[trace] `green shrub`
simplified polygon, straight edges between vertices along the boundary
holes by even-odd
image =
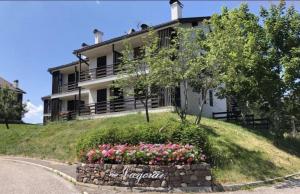
[[[165,126],[163,129],[154,124],[142,124],[131,127],[117,128],[102,129],[94,130],[91,132],[86,134],[78,141],[76,150],[79,155],[82,151],[86,151],[97,146],[101,144],[108,144],[106,143],[115,144],[130,144],[135,145],[141,142],[148,143],[165,143],[169,141],[171,135],[174,130],[176,125],[170,126],[172,125]]]
[[[102,144],[125,144],[136,145],[141,142],[146,143],[157,144],[161,144],[171,142],[171,143],[188,144],[204,149],[203,152],[208,158],[208,160],[213,161],[212,154],[212,150],[205,129],[195,125],[191,124],[186,124],[182,125],[180,122],[173,120],[169,120],[166,124],[158,123],[141,124],[130,127],[123,127],[104,129],[93,130],[93,131],[85,135],[78,141],[76,149],[78,157],[81,158],[83,153]]]

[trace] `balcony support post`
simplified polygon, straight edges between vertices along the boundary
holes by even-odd
[[[112,71],[114,75],[115,69],[115,65],[116,61],[115,56],[115,46],[116,45],[112,44],[112,48],[113,60]]]
[[[77,84],[79,80],[78,78],[79,74],[78,73],[77,66],[75,66],[75,83]]]
[[[74,97],[75,107],[74,106],[74,111],[76,114],[79,106],[79,100],[77,100],[77,96],[75,93]]]
[[[79,87],[79,91],[78,102],[78,114],[80,117],[80,109],[81,95],[81,87]]]
[[[113,65],[115,62],[115,46],[116,45],[112,44],[112,48],[113,58]]]
[[[77,53],[76,55],[79,60],[79,62],[83,62],[84,63],[88,66],[90,66],[88,62],[86,61],[88,60],[82,59],[82,55]]]
[[[82,71],[81,66],[82,60],[81,59],[81,55],[79,53],[79,80],[81,80],[81,73]]]

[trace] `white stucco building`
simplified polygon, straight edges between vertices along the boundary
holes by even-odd
[[[77,49],[73,53],[78,59],[77,61],[47,69],[52,74],[52,94],[42,98],[44,102],[44,121],[62,119],[76,119],[93,118],[132,113],[143,110],[143,105],[133,96],[126,96],[117,89],[112,89],[111,85],[114,80],[118,79],[118,72],[117,68],[120,61],[121,52],[124,45],[124,40],[130,41],[135,51],[142,46],[142,38],[148,31],[148,25],[142,24],[140,30],[136,31],[132,29],[125,35],[107,40],[103,40],[104,33],[98,30],[94,30],[95,43],[91,45],[82,44],[82,48]],[[160,38],[160,44],[164,45],[170,36],[172,31],[175,26],[183,26],[188,28],[197,27],[202,27],[202,23],[204,19],[208,19],[210,17],[202,17],[182,18],[182,4],[177,0],[170,0],[171,12],[171,21],[157,25],[152,27],[158,34]],[[226,99],[218,99],[215,95],[215,90],[208,90],[207,99],[201,99],[201,94],[194,92],[189,86],[188,91],[188,114],[198,114],[198,102],[201,100],[207,100],[204,108],[203,115],[207,117],[211,117],[213,112],[224,112],[227,110]],[[184,106],[184,97],[181,85],[175,92],[162,88],[157,91],[157,95],[150,100],[149,105],[150,111],[170,111],[174,105],[180,106]],[[111,96],[118,96],[112,100]]]

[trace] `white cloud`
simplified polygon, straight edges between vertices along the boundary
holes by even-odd
[[[25,115],[23,120],[25,121],[23,122],[30,123],[42,123],[43,115],[43,105],[36,105],[32,104],[29,100],[27,103],[26,101],[26,108],[28,112]]]

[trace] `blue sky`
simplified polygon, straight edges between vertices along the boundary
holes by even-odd
[[[21,88],[27,92],[24,99],[30,101],[29,106],[30,111],[26,116],[25,121],[34,123],[41,122],[42,106],[41,97],[51,93],[51,77],[47,70],[50,67],[61,65],[76,60],[72,51],[80,47],[82,42],[93,44],[93,29],[97,28],[104,32],[104,40],[117,36],[123,35],[129,28],[136,28],[138,24],[145,23],[153,25],[168,21],[170,20],[170,8],[167,0],[163,1],[67,1],[63,2],[55,1],[40,1],[0,2],[0,22],[1,26],[0,35],[0,76],[10,81],[19,79]],[[208,16],[214,13],[219,13],[222,6],[226,6],[230,8],[238,7],[242,1],[183,1],[184,6],[183,13],[183,17]],[[251,12],[258,13],[260,5],[268,7],[272,1],[248,1]],[[287,4],[294,4],[297,10],[300,10],[300,5],[299,1],[291,1]]]

